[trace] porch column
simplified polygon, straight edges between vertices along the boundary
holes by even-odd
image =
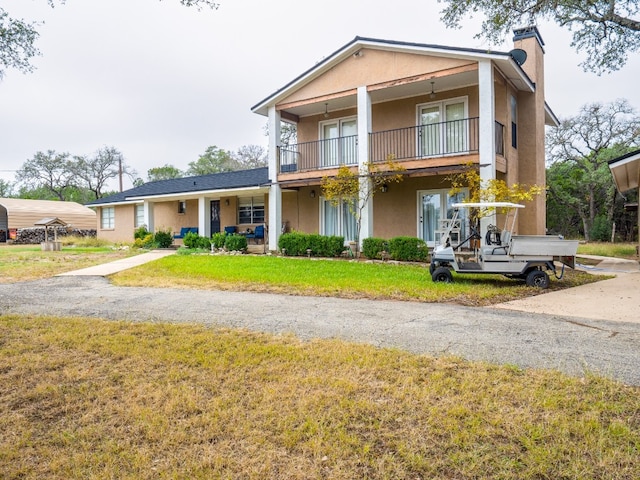
[[[144,222],[149,232],[154,232],[154,204],[146,199],[143,204]]]
[[[210,212],[207,208],[208,204],[207,199],[203,196],[198,198],[198,229],[199,235],[207,238],[211,237],[210,224],[211,222],[209,220]]]
[[[488,180],[496,179],[496,157],[495,134],[495,112],[494,108],[495,102],[494,86],[493,65],[490,60],[480,60],[478,67],[479,95],[479,161],[480,165],[479,170],[483,188]],[[496,225],[496,219],[495,212],[491,215],[481,219],[481,231],[483,236],[482,241],[484,245],[484,234],[487,230],[489,224]]]
[[[268,231],[269,251],[277,251],[279,237],[281,233],[282,221],[282,191],[278,183],[279,161],[279,149],[281,138],[281,127],[280,129],[281,118],[280,113],[276,110],[275,106],[270,106],[268,112],[269,149],[268,172],[271,184],[269,192]]]
[[[369,152],[369,136],[372,126],[371,103],[371,98],[366,86],[360,86],[357,91],[357,103],[358,153],[358,168],[361,175],[360,180],[360,186],[359,211],[361,212],[360,225],[360,238],[358,239],[361,245],[364,238],[373,237],[373,196],[370,191],[371,187],[370,179],[366,175],[368,174]]]

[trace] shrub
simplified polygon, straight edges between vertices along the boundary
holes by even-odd
[[[612,222],[604,215],[599,215],[595,217],[590,235],[590,240],[595,241],[601,241],[606,242],[610,241],[611,237],[612,229]]]
[[[199,236],[197,233],[193,232],[190,231],[184,235],[183,241],[183,245],[188,248],[198,248]]]
[[[225,242],[225,248],[230,251],[245,251],[247,248],[247,240],[244,236],[236,234],[226,236]]]
[[[155,234],[154,238],[154,242],[157,248],[167,248],[171,246],[173,242],[173,238],[172,233],[170,229],[166,230],[159,229]]]
[[[150,234],[145,225],[138,227],[134,232],[134,240],[143,239]]]
[[[388,250],[388,241],[380,238],[370,237],[363,240],[362,252],[365,257],[371,259],[381,259],[380,253],[384,250]]]
[[[153,234],[147,232],[146,236],[142,237],[137,237],[134,242],[134,248],[143,248],[147,249],[149,248],[153,248],[154,244],[154,238]]]
[[[389,239],[389,252],[392,259],[400,261],[418,261],[422,262],[427,260],[428,256],[428,248],[426,244],[423,240],[413,237],[405,237],[401,236]]]
[[[306,234],[298,232],[292,232],[281,235],[278,244],[280,251],[285,250],[286,255],[297,256],[306,256],[309,249],[313,256],[332,257],[339,256],[344,250],[344,237],[338,236],[327,236],[316,234]]]
[[[197,248],[205,250],[210,250],[211,248],[211,241],[209,238],[205,237],[198,237],[197,246]]]
[[[224,247],[226,238],[226,232],[217,232],[219,233],[214,233],[212,236],[211,242],[216,249],[220,249]]]

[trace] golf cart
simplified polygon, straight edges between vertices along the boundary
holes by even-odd
[[[451,205],[454,209],[453,217],[442,221],[442,228],[437,232],[440,238],[432,253],[430,271],[434,282],[453,282],[452,269],[457,273],[490,274],[501,274],[511,278],[525,280],[527,285],[542,288],[549,287],[549,276],[546,271],[551,271],[557,279],[561,279],[564,273],[565,265],[575,269],[575,257],[578,245],[578,240],[564,240],[561,236],[541,235],[514,235],[517,213],[523,205],[505,202],[484,202],[480,203],[458,203]],[[460,209],[498,210],[504,212],[505,220],[503,230],[489,224],[483,247],[476,246],[481,238],[480,233],[472,228],[471,236],[459,242],[461,221],[469,215],[460,215]],[[557,274],[555,262],[562,263],[562,272]],[[467,249],[463,252],[463,246],[468,243]]]

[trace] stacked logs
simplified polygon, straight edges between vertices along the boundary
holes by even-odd
[[[45,241],[45,228],[41,227],[34,227],[30,228],[24,228],[18,229],[16,237],[13,241],[14,244],[39,244]],[[68,236],[91,237],[96,237],[97,233],[96,229],[79,229],[59,226],[57,227],[49,227],[47,230],[47,240],[52,241],[54,240],[54,228],[57,238]]]

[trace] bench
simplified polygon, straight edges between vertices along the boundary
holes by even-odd
[[[198,228],[196,227],[182,227],[180,233],[173,236],[174,239],[183,239],[186,235],[187,233],[192,232],[197,234],[198,232]]]

